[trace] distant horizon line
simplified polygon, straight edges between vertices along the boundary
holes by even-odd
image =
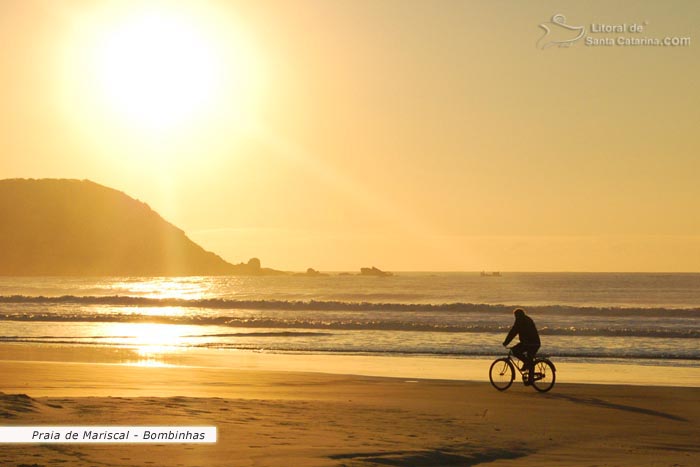
[[[580,273],[603,274],[700,274],[700,271],[671,271],[667,270],[653,271],[597,271],[575,270],[506,270],[502,269],[462,270],[411,270],[385,269],[379,268],[383,271],[395,273],[474,273],[478,274],[482,272],[491,273],[511,274],[516,273]],[[348,270],[340,269],[336,270],[326,269],[314,269],[319,272],[332,273],[339,273],[354,272],[357,270]],[[301,270],[285,269],[278,269],[285,272],[305,272]]]
[[[383,271],[392,273],[394,277],[401,274],[472,274],[479,275],[483,272],[489,273],[485,277],[499,277],[510,274],[626,274],[630,275],[659,274],[698,275],[700,271],[577,271],[573,270],[567,271],[530,271],[520,270],[516,271],[500,270],[477,270],[473,271],[459,270],[401,270],[381,269]],[[63,277],[81,278],[94,277],[188,277],[278,277],[280,275],[251,275],[229,274],[201,275],[83,275],[72,274],[52,275],[8,275],[0,274],[0,278],[40,278]],[[331,275],[347,274],[352,276],[371,277],[378,277],[371,275],[364,275],[355,270],[335,270],[315,269],[316,272]],[[275,269],[285,275],[303,275],[307,271],[288,269]],[[494,272],[499,272],[500,276],[491,276]]]

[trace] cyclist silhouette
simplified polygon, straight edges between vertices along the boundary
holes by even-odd
[[[504,347],[510,343],[516,335],[519,337],[519,343],[512,347],[512,351],[514,355],[525,363],[525,369],[529,370],[526,385],[532,384],[534,378],[533,361],[540,346],[540,338],[534,322],[530,317],[526,315],[523,309],[518,308],[513,311],[515,317],[515,321],[511,329],[503,342]]]

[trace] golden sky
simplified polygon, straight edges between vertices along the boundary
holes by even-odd
[[[700,139],[697,128],[700,117],[700,3],[692,1],[576,2],[365,0],[192,1],[4,0],[0,4],[0,100],[0,178],[87,178],[143,200],[196,241],[234,263],[260,256],[264,265],[284,269],[352,270],[372,265],[391,270],[654,271],[700,271]],[[568,25],[585,27],[587,36],[568,47],[536,47],[554,14],[564,14]],[[691,38],[687,46],[591,46],[585,38]],[[640,24],[643,32],[593,33],[590,24]],[[551,31],[551,40],[566,40]]]

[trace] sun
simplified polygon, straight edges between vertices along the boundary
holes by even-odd
[[[123,118],[136,125],[151,128],[169,127],[197,117],[201,113],[215,105],[215,98],[221,94],[223,71],[220,66],[223,58],[217,54],[216,46],[195,23],[175,14],[156,10],[140,12],[124,20],[105,35],[96,48],[97,56],[97,76],[99,91],[109,107]]]
[[[231,5],[205,2],[175,2],[154,0],[147,2],[97,2],[94,6],[71,15],[72,25],[68,32],[57,61],[61,76],[60,108],[88,139],[123,147],[128,141],[135,148],[142,142],[177,145],[181,141],[211,141],[215,135],[246,127],[259,103],[262,76],[258,52]]]

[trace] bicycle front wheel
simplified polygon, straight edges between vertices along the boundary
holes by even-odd
[[[508,358],[498,358],[491,364],[489,375],[491,384],[499,391],[503,391],[509,388],[514,381],[515,371],[511,363]]]
[[[534,374],[533,385],[536,390],[542,392],[547,392],[553,387],[556,379],[556,374],[554,366],[549,360],[545,359],[535,360],[534,367]]]

